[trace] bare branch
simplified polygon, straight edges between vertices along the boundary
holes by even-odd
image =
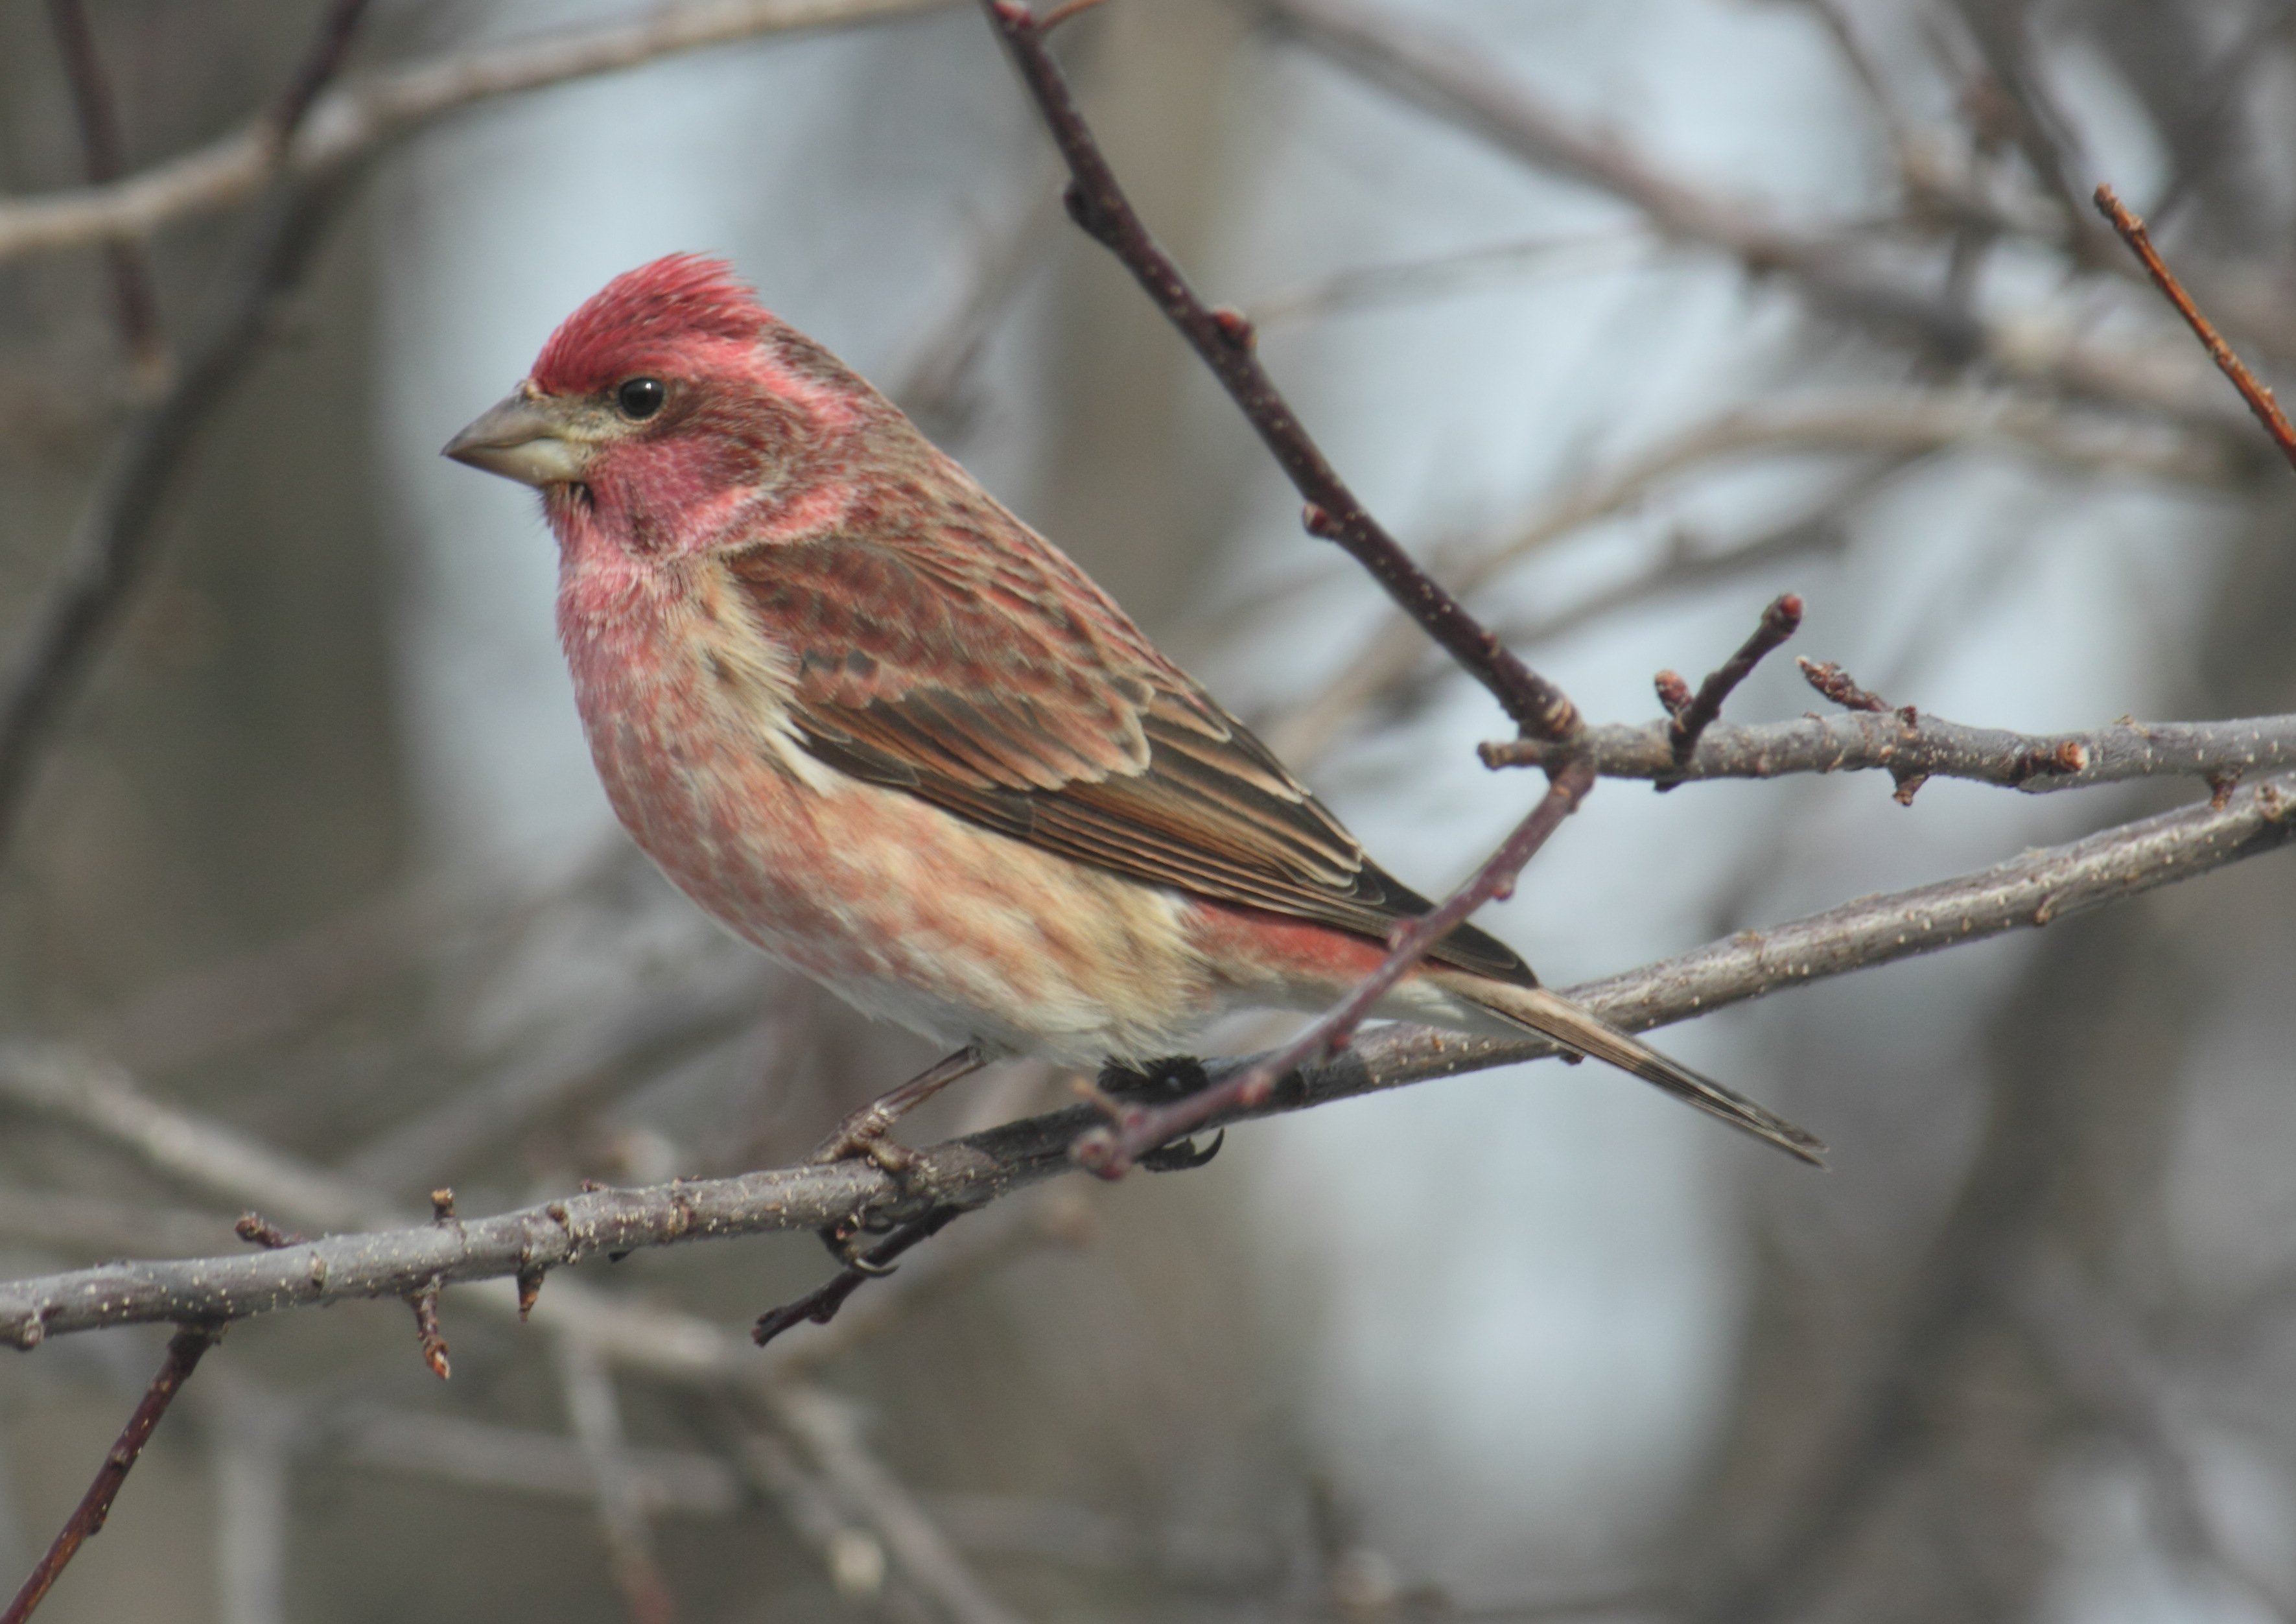
[[[218,1326],[184,1325],[170,1340],[162,1364],[74,1511],[0,1618],[0,1624],[20,1624],[33,1613],[84,1542],[102,1530],[116,1497],[173,1399],[221,1333]]]
[[[1668,723],[1593,726],[1569,750],[1534,741],[1505,741],[1481,747],[1487,766],[1545,766],[1583,756],[1601,775],[1664,783],[1676,779],[1766,778],[1792,774],[1883,770],[1900,779],[1932,775],[1975,780],[2036,793],[2144,778],[2187,776],[2227,788],[2242,777],[2296,768],[2296,715],[2200,723],[2118,724],[2091,732],[2037,735],[1969,726],[1906,710],[1862,710],[1745,727],[1717,725],[1706,730],[1687,759],[1677,762]]]
[[[278,150],[279,111],[275,109],[229,136],[117,183],[0,204],[0,260],[96,242],[141,239],[174,222],[229,208],[257,197],[282,168],[291,177],[314,180],[358,161],[453,113],[488,101],[642,65],[668,56],[767,36],[859,25],[935,10],[951,0],[693,0],[646,12],[635,20],[532,35],[369,73],[316,97],[283,155]]]
[[[1369,572],[1423,630],[1489,690],[1522,733],[1529,736],[1566,739],[1581,726],[1579,714],[1566,695],[1530,669],[1416,563],[1367,510],[1332,467],[1257,358],[1251,324],[1234,310],[1206,307],[1136,212],[1082,116],[1025,0],[983,0],[984,9],[1038,107],[1073,178],[1065,198],[1077,224],[1116,256],[1221,382],[1308,504],[1304,521],[1309,532],[1339,544]]]
[[[922,1152],[915,1169],[901,1180],[862,1162],[808,1165],[640,1189],[594,1191],[489,1218],[336,1236],[276,1251],[170,1263],[120,1263],[0,1284],[0,1340],[29,1349],[47,1336],[135,1322],[232,1319],[322,1302],[406,1294],[435,1275],[449,1283],[507,1277],[527,1269],[560,1267],[601,1253],[752,1234],[817,1229],[862,1212],[900,1222],[941,1205],[978,1206],[1070,1168],[1073,1142],[1103,1118],[1082,1105],[946,1143]],[[2054,921],[2279,849],[2296,840],[2296,778],[2280,777],[2233,794],[2223,807],[2198,806],[2145,819],[1927,887],[1867,898],[1567,990],[1566,996],[1613,1024],[1636,1031],[1687,1019],[1787,987]],[[1286,1075],[1258,1108],[1237,1107],[1214,1121],[1242,1120],[1556,1053],[1543,1040],[1472,1038],[1398,1023],[1366,1033],[1326,1062]],[[674,1376],[737,1370],[744,1342],[709,1324],[656,1315],[621,1327],[619,1305],[562,1290],[557,1311],[546,1297],[536,1319],[583,1326],[610,1357]],[[0,1097],[25,1099],[52,1113],[110,1120],[132,1088],[72,1053],[20,1045],[0,1049]],[[195,1121],[146,1103],[157,1123],[136,1136],[178,1165],[201,1163],[168,1143],[199,1136]],[[326,1204],[340,1211],[353,1197],[329,1189]],[[1218,1076],[1251,1065],[1249,1058],[1218,1064]],[[74,1087],[84,1085],[96,1103],[76,1103]]]

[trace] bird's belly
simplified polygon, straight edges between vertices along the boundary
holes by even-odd
[[[724,925],[866,1012],[954,1045],[972,1041],[1082,1065],[1183,1052],[1191,1035],[1226,1001],[1186,929],[1190,905],[1175,894],[1068,861],[976,826],[909,794],[850,779],[805,754],[754,693],[731,716],[704,660],[693,673],[670,666],[577,676],[586,728],[608,795],[623,824],[668,877]]]

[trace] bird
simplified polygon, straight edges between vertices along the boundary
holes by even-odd
[[[1300,778],[1157,646],[1083,570],[1008,509],[863,378],[781,318],[721,258],[676,253],[619,275],[562,321],[518,387],[447,443],[447,457],[535,488],[559,552],[556,620],[589,750],[618,819],[671,882],[725,927],[859,1009],[954,1047],[947,1058],[841,1124],[816,1157],[905,1164],[888,1130],[906,1108],[992,1060],[1021,1055],[1147,1075],[1236,1008],[1323,1011],[1384,959],[1390,931],[1433,906],[1379,865]],[[1517,952],[1464,923],[1441,938],[1374,1013],[1474,1034],[1539,1035],[1619,1068],[1800,1159],[1820,1162],[1824,1147],[1808,1132],[1544,988]]]

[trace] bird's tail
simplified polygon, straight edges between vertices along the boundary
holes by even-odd
[[[1811,1164],[1823,1167],[1825,1144],[1802,1128],[1661,1054],[1578,1005],[1544,988],[1521,986],[1486,977],[1438,971],[1432,978],[1449,991],[1518,1026],[1524,1027],[1635,1075],[1698,1108]]]

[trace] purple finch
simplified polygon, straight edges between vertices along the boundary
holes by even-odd
[[[1431,906],[1380,868],[1294,775],[1152,643],[1075,564],[1004,508],[865,381],[765,309],[721,262],[675,255],[618,277],[561,325],[519,389],[455,438],[447,455],[537,488],[561,552],[558,625],[595,763],[618,817],[672,881],[726,926],[860,1008],[982,1057],[1032,1052],[1067,1064],[1136,1064],[1181,1053],[1209,1020],[1235,1007],[1327,1008],[1382,961],[1390,928]],[[1474,1033],[1540,1033],[1622,1068],[1806,1160],[1821,1148],[1806,1134],[1541,988],[1520,956],[1485,931],[1462,924],[1394,989],[1377,1013]],[[955,1056],[929,1079],[970,1069]]]

